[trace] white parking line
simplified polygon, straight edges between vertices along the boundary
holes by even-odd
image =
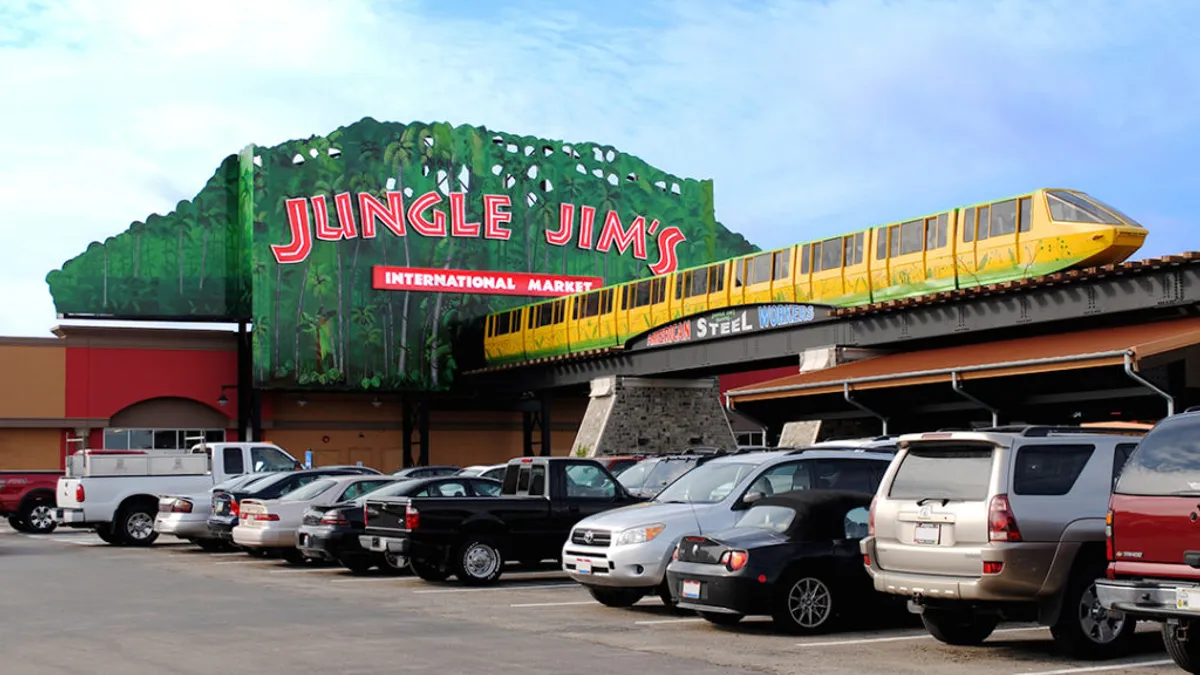
[[[403,577],[356,577],[352,578],[331,580],[330,583],[358,583],[371,582],[394,581],[398,581],[403,580]]]
[[[834,646],[853,645],[924,639],[932,639],[932,635],[924,634],[888,637],[853,639],[802,643],[795,645],[801,647],[813,647]],[[1025,632],[1049,630],[1047,627],[1038,626],[1034,627],[996,629],[993,633]]]
[[[313,573],[342,573],[347,571],[341,568],[304,568],[300,569],[293,569],[273,570],[268,573],[272,574],[290,574]]]
[[[675,619],[645,620],[639,621],[634,621],[635,625],[652,625],[701,622],[706,620],[702,618],[677,618]]]
[[[462,588],[440,589],[418,590],[412,592],[420,594],[452,593],[510,591],[515,590],[538,589],[554,589],[575,588],[579,587],[575,583],[563,584],[529,585],[482,588]]]
[[[530,603],[510,604],[510,608],[530,608],[545,607],[564,606],[587,605],[599,604],[594,601],[573,601],[569,602]]]
[[[242,552],[229,552],[211,553],[203,552],[198,549],[193,551],[169,551],[168,554],[174,556],[183,556],[194,557],[198,559],[205,559],[213,557],[224,557],[241,556],[245,558],[246,554]]]
[[[278,564],[278,561],[269,559],[246,559],[242,560],[220,561],[213,563],[216,565],[249,564]]]
[[[1168,659],[1166,660],[1158,660],[1146,662],[1137,662],[1099,666],[1072,668],[1044,671],[1036,671],[1018,674],[1019,675],[1064,675],[1078,673],[1086,673],[1107,671],[1143,667],[1173,664],[1172,660]]]

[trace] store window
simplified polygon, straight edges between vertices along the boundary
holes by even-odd
[[[104,449],[113,450],[164,450],[187,449],[198,443],[200,435],[204,437],[205,442],[212,443],[225,442],[225,429],[139,429],[109,428],[104,431]]]

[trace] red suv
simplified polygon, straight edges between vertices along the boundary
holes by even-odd
[[[1105,609],[1119,611],[1139,618],[1162,621],[1162,636],[1166,649],[1178,666],[1191,674],[1200,672],[1200,412],[1190,411],[1164,419],[1147,434],[1126,460],[1113,489],[1106,525],[1107,579],[1096,580],[1097,599]]]

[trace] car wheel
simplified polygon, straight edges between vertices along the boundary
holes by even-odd
[[[645,593],[640,589],[614,588],[587,586],[586,588],[595,600],[608,607],[621,608],[631,607],[644,597]]]
[[[31,533],[27,525],[16,515],[12,515],[8,517],[8,522],[11,527],[18,532],[27,533]]]
[[[745,616],[741,614],[732,614],[711,612],[697,611],[698,615],[705,620],[715,625],[722,626],[732,626],[738,624]]]
[[[360,558],[347,558],[338,560],[343,566],[354,575],[359,576],[368,574],[373,566],[368,560],[364,560]]]
[[[923,624],[932,637],[946,644],[960,646],[972,646],[981,644],[995,629],[999,622],[1000,617],[948,610],[925,609],[921,616]]]
[[[54,507],[52,502],[44,498],[35,498],[27,501],[22,507],[19,515],[26,528],[27,532],[35,534],[48,534],[54,531],[57,526],[54,515]]]
[[[826,632],[833,627],[840,609],[835,585],[827,575],[814,572],[798,572],[784,577],[784,581],[779,591],[775,595],[775,606],[772,613],[775,624],[786,632],[796,634],[813,634]]]
[[[306,563],[310,559],[297,549],[285,549],[280,552],[280,557],[285,561],[293,565],[301,565]]]
[[[1095,579],[1105,575],[1104,566],[1091,565],[1079,574],[1073,574],[1065,589],[1058,621],[1050,628],[1054,640],[1066,654],[1075,658],[1098,660],[1114,658],[1128,654],[1132,649],[1137,620],[1119,611],[1106,610],[1099,602],[1095,590]]]
[[[450,575],[450,573],[433,564],[413,558],[408,562],[415,575],[422,580],[430,582],[441,582],[446,580]]]
[[[104,524],[96,527],[95,530],[96,535],[104,542],[111,545],[120,545],[120,539],[114,535],[111,524]]]
[[[478,536],[471,536],[458,549],[456,557],[456,576],[464,583],[471,585],[485,585],[495,583],[501,576],[504,560],[499,548],[495,543],[486,537]]]
[[[1162,622],[1161,632],[1163,643],[1168,654],[1178,667],[1188,673],[1200,673],[1200,636],[1192,631],[1200,629],[1200,622],[1185,619],[1181,620],[1170,619]]]
[[[399,557],[394,553],[386,552],[382,555],[385,565],[385,571],[389,571],[397,574],[408,568],[408,560],[403,557]]]
[[[122,509],[115,526],[115,531],[119,536],[119,540],[125,544],[139,547],[152,545],[159,535],[154,529],[155,510],[145,505],[135,503]]]

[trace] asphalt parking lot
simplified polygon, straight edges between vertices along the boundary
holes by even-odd
[[[1180,673],[1164,654],[1155,623],[1142,626],[1136,655],[1113,662],[1079,662],[1056,655],[1046,629],[1028,625],[1003,625],[982,648],[954,648],[932,641],[918,623],[893,623],[876,629],[803,638],[775,634],[767,620],[749,619],[735,628],[717,628],[700,619],[668,612],[656,598],[626,610],[605,608],[555,570],[508,573],[497,587],[465,588],[454,583],[430,584],[411,577],[353,576],[338,567],[299,567],[236,553],[209,554],[165,536],[151,549],[114,548],[89,533],[65,531],[39,536],[18,534],[4,527],[0,529],[0,616],[0,658],[5,672],[39,674],[289,673],[298,670],[351,674],[410,672],[564,673],[587,672],[728,673],[872,673],[1069,675],[1075,673],[1163,675]]]

